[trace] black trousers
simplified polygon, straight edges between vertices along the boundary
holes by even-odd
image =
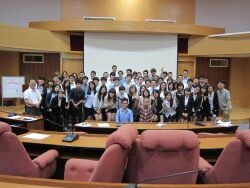
[[[80,105],[79,104],[78,108],[75,108],[73,105],[71,108],[72,124],[72,125],[76,125],[75,124],[83,122],[84,118],[82,106]]]
[[[38,116],[42,115],[41,114],[41,112],[39,108],[31,107],[26,106],[25,110],[27,114]]]

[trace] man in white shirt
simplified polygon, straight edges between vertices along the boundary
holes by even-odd
[[[24,99],[26,107],[26,113],[32,115],[41,115],[40,108],[40,104],[42,100],[42,99],[40,92],[34,87],[36,87],[36,83],[35,79],[30,79],[29,83],[29,87],[24,93]]]

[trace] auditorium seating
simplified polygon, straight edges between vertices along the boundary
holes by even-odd
[[[140,139],[137,139],[131,150],[128,163],[126,175],[126,181],[133,183],[138,183],[169,184],[195,184],[197,177],[197,172],[166,178],[150,181],[151,178],[161,177],[183,172],[194,171],[198,169],[198,164],[200,152],[199,149],[199,142],[196,134],[190,131],[178,130],[147,130],[142,133]]]
[[[24,147],[15,134],[11,132],[10,126],[6,123],[0,122],[0,174],[21,176],[34,177],[47,178],[52,177],[56,169],[58,153],[56,150],[50,150],[44,153],[33,160],[31,160],[29,156]]]
[[[64,179],[69,180],[77,180],[95,182],[122,182],[123,177],[125,169],[127,162],[128,154],[130,150],[131,146],[137,137],[138,133],[136,128],[132,125],[124,125],[116,131],[109,136],[106,143],[106,147],[105,151],[99,160],[99,161],[86,160],[82,159],[71,159],[66,162],[65,168]]]
[[[200,157],[199,168],[201,169],[205,169],[208,171],[202,175],[205,183],[217,184],[218,183],[222,184],[223,183],[245,183],[250,182],[250,130],[246,130],[244,131],[238,131],[235,139],[228,144],[224,149],[221,154],[214,166],[210,165],[207,161]]]

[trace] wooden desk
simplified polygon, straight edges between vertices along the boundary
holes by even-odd
[[[19,124],[22,126],[17,126],[23,128],[30,130],[31,129],[40,130],[44,130],[44,121],[42,117],[40,116],[33,116],[25,114],[16,114],[19,116],[26,117],[32,117],[36,119],[31,121],[23,120],[23,118],[13,119],[9,118],[8,115],[9,114],[8,112],[4,112],[0,111],[0,121],[2,121],[7,123],[11,125],[15,124]],[[12,132],[16,133],[15,131]]]
[[[158,127],[156,122],[154,123],[142,123],[136,122],[138,123],[130,123],[132,124],[136,127],[139,133],[141,133],[146,130],[175,130],[190,130],[196,133],[204,132],[215,133],[233,133],[237,130],[238,126],[239,125],[234,125],[229,127],[215,126],[210,122],[206,122],[206,126],[198,126],[193,123],[167,123],[162,127]],[[118,129],[118,128],[115,123],[109,123],[110,127],[98,127],[97,122],[95,121],[90,121],[87,123],[91,125],[91,127],[80,127],[75,125],[75,129],[79,131],[83,131],[88,133],[101,134],[110,134]]]
[[[74,181],[64,180],[44,179],[40,178],[20,177],[16,176],[0,175],[0,187],[9,188],[30,188],[31,186],[35,188],[47,188],[51,187],[55,188],[59,187],[70,188],[123,188],[129,185],[125,183],[115,183],[93,182],[86,182]],[[206,184],[208,185],[200,184],[138,184],[137,187],[140,188],[248,188],[250,187],[250,183],[241,183],[237,184]]]
[[[48,134],[50,136],[41,140],[36,140],[22,137],[24,136],[33,132],[31,132],[17,136],[24,145],[31,156],[37,156],[49,149],[58,149],[60,158],[64,159],[75,158],[99,159],[105,149],[105,145],[108,135],[104,135],[88,134],[82,136],[81,135],[79,139],[72,143],[62,142],[62,138],[66,135],[62,133],[57,133],[45,131],[37,131],[37,133]],[[212,162],[216,161],[217,158],[225,146],[233,139],[234,139],[234,135],[218,135],[214,136],[202,135],[198,136],[200,142],[200,146],[201,156],[208,160]]]

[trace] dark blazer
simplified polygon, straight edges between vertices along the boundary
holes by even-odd
[[[162,109],[162,105],[163,101],[161,97],[158,97],[158,98],[153,101],[152,100],[152,105],[154,109],[154,113],[158,115],[161,113]]]
[[[58,101],[58,96],[57,96],[53,98],[52,98],[49,108],[52,109],[53,113],[55,113],[57,115],[64,114],[65,110],[66,103],[66,99],[64,96],[62,99],[60,108],[58,105],[59,99]]]
[[[197,113],[199,113],[201,109],[201,105],[202,97],[199,93],[193,103],[193,107],[191,108],[194,108],[194,112]],[[190,96],[191,97],[193,98],[193,95],[195,94],[191,93]]]
[[[209,101],[208,96],[204,96],[203,95],[202,100],[203,98],[201,106],[202,107],[201,111],[202,109],[202,113],[204,116],[208,116],[210,113],[210,105]]]
[[[185,105],[185,96],[182,96],[179,100],[179,114],[186,113],[189,115],[193,114],[192,113],[193,103],[194,103],[193,96],[192,98],[190,94],[189,99],[187,105]]]
[[[219,110],[218,97],[217,92],[214,92],[213,104],[213,108],[212,112],[216,115],[218,116],[219,112]]]

